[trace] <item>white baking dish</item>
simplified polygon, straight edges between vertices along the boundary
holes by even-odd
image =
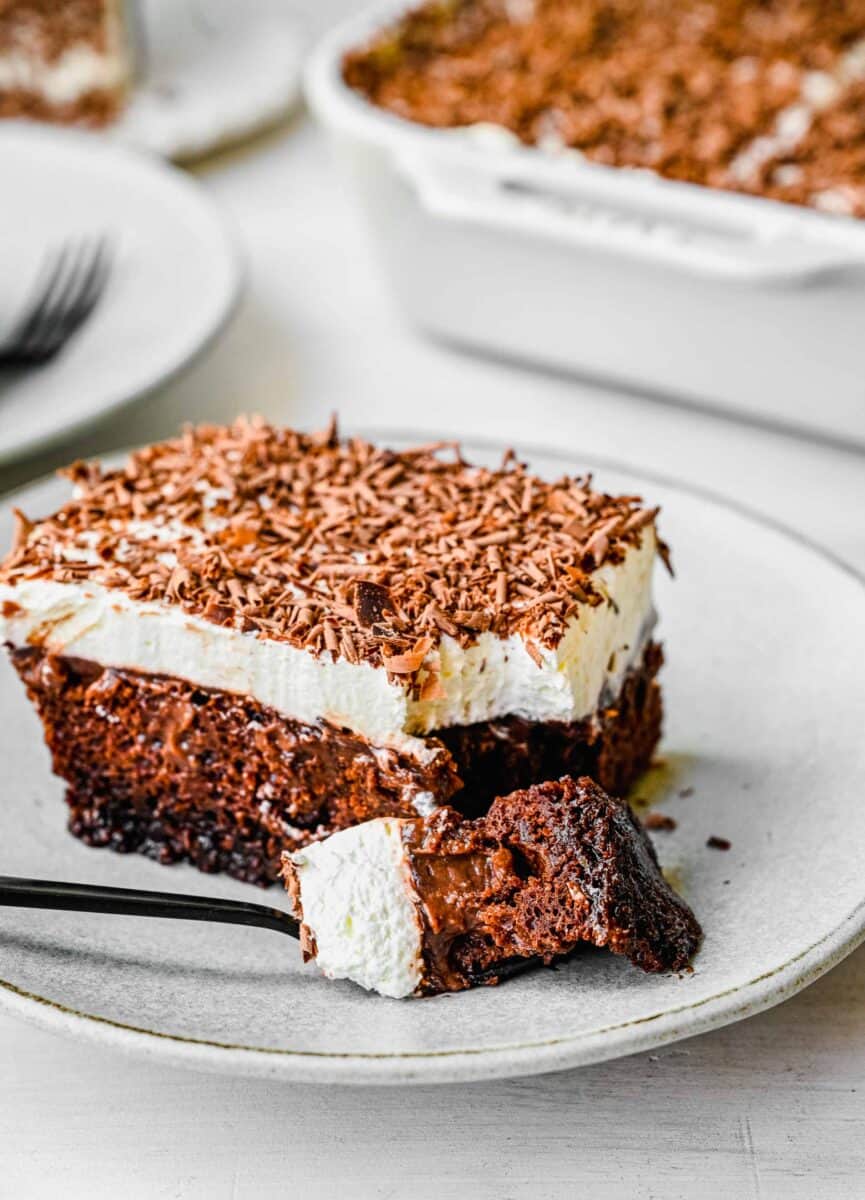
[[[314,111],[338,137],[373,225],[397,299],[413,322],[434,335],[475,348],[822,433],[865,446],[865,222],[663,179],[648,173],[589,164],[577,155],[520,147],[504,130],[432,130],[396,117],[370,104],[343,83],[340,58],[407,8],[392,2],[334,30],[315,51],[307,69],[307,96]]]

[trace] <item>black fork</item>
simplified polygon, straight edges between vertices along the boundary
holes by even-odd
[[[279,909],[254,903],[207,897],[67,882],[0,876],[0,906],[45,909],[226,923],[269,928],[299,939],[299,922],[289,914]]]
[[[112,255],[107,238],[97,237],[68,243],[48,255],[36,283],[31,301],[7,340],[0,347],[0,366],[32,366],[42,364],[54,358],[91,315],[103,294],[111,271]]]
[[[299,922],[285,911],[260,904],[208,897],[75,883],[0,876],[0,907],[17,907],[225,923],[271,929],[297,939],[301,936]],[[472,984],[480,984],[504,980],[538,964],[539,960],[514,958],[472,974]]]

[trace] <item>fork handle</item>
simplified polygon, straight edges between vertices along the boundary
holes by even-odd
[[[299,923],[289,914],[279,909],[257,904],[217,898],[67,882],[0,876],[0,906],[97,913],[223,923],[268,928],[299,939]]]

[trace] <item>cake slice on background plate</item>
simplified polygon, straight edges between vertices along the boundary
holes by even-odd
[[[126,0],[0,0],[0,117],[18,117],[97,126],[108,124],[118,115],[131,82],[133,62]]]
[[[302,952],[332,978],[348,978],[364,987],[395,998],[463,990],[479,983],[495,983],[508,962],[530,959],[548,963],[585,941],[623,955],[647,972],[678,971],[686,968],[701,939],[700,926],[686,904],[663,879],[651,841],[626,804],[609,798],[592,780],[564,778],[496,799],[485,816],[469,821],[447,807],[424,819],[378,818],[284,856],[284,875],[295,913],[302,922]]]
[[[448,803],[470,816],[484,813],[495,796],[566,774],[589,774],[613,794],[623,794],[650,759],[660,733],[659,647],[653,640],[652,572],[663,546],[655,530],[656,511],[633,496],[605,496],[587,477],[537,478],[509,452],[497,467],[469,465],[452,442],[391,451],[359,439],[339,440],[333,427],[313,436],[244,419],[229,428],[202,427],[133,454],[119,470],[80,463],[70,470],[75,495],[58,513],[35,521],[20,514],[16,544],[0,570],[0,633],[43,721],[56,773],[66,779],[71,831],[84,840],[265,884],[279,878],[282,852],[377,816],[415,818]]]

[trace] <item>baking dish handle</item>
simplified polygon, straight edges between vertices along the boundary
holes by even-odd
[[[413,188],[425,210],[436,218],[526,235],[562,244],[586,247],[718,279],[751,284],[793,285],[811,282],[830,274],[865,268],[865,256],[857,258],[848,246],[804,236],[791,221],[773,211],[762,219],[710,220],[704,211],[699,214],[673,209],[660,195],[653,204],[635,203],[631,196],[603,194],[595,178],[589,188],[573,174],[563,186],[563,181],[545,182],[539,171],[466,170],[432,162],[427,156],[402,154],[399,159],[400,173]]]

